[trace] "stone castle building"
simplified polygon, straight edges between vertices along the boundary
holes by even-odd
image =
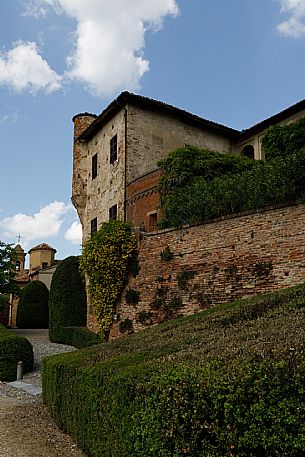
[[[83,229],[83,239],[87,240],[99,227],[101,223],[110,219],[130,220],[135,227],[141,227],[148,231],[154,230],[159,219],[158,195],[155,189],[160,173],[156,162],[166,157],[173,149],[187,145],[196,146],[224,153],[245,155],[254,159],[264,159],[264,154],[261,147],[261,140],[266,129],[271,125],[288,123],[305,116],[305,100],[300,102],[246,130],[239,131],[199,117],[183,110],[161,102],[127,92],[122,92],[99,116],[83,113],[74,116],[73,178],[72,189],[72,201],[78,213]]]

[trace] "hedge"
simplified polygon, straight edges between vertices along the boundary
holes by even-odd
[[[84,350],[45,359],[43,363],[43,399],[57,424],[72,435],[83,450],[92,456],[140,457],[224,456],[274,456],[283,455],[296,456],[305,455],[305,402],[304,398],[305,380],[304,328],[305,306],[305,285],[287,290],[239,301],[208,310],[186,318],[180,318],[125,338]]]
[[[65,327],[75,326],[78,327],[86,327],[87,313],[86,293],[84,279],[79,270],[79,257],[75,256],[70,256],[61,261],[57,267],[52,279],[49,300],[49,311],[50,315],[49,324],[49,337],[52,342],[70,344],[68,335],[72,334]]]
[[[277,158],[267,162],[261,162],[255,161],[255,166],[250,170],[237,174],[227,174],[209,181],[200,176],[194,176],[185,186],[173,188],[168,194],[161,195],[161,202],[163,206],[163,218],[160,224],[162,228],[178,226],[185,224],[196,224],[209,219],[275,204],[285,203],[305,199],[305,148],[301,150],[285,158]]]
[[[0,325],[0,381],[16,381],[17,365],[19,361],[23,361],[23,369],[24,373],[32,371],[34,358],[32,345],[26,338],[20,337],[9,331],[4,327]]]
[[[26,285],[21,291],[17,311],[16,324],[18,328],[48,328],[49,324],[49,310],[48,306],[49,292],[47,287],[42,281],[35,280]]]
[[[60,336],[60,343],[73,346],[77,348],[84,348],[92,346],[100,343],[101,339],[99,335],[90,331],[90,330],[85,327],[69,326],[65,327],[61,327]]]

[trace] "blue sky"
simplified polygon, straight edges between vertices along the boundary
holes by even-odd
[[[44,241],[58,249],[57,258],[80,254],[80,234],[78,218],[70,202],[71,193],[73,114],[86,111],[98,114],[124,89],[169,103],[203,117],[237,129],[244,129],[305,98],[304,88],[305,60],[305,0],[111,0],[2,0],[0,23],[0,137],[1,141],[0,196],[0,240],[16,244],[16,235],[21,234],[21,244],[26,250]]]

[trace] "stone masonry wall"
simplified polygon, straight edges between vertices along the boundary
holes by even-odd
[[[117,308],[119,318],[118,322],[113,324],[110,335],[111,339],[123,336],[119,331],[119,322],[128,318],[132,320],[135,332],[141,330],[148,326],[178,315],[189,315],[212,306],[239,298],[294,285],[305,281],[305,204],[296,205],[250,213],[239,216],[216,220],[202,225],[167,231],[145,234],[140,246],[139,256],[140,270],[138,277],[130,279],[128,287],[139,292],[140,296],[139,304],[134,305],[126,304],[124,292]],[[160,252],[168,249],[173,255],[172,260],[161,260]]]

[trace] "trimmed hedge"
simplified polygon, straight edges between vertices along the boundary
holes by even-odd
[[[212,456],[276,456],[281,455],[298,456],[305,455],[305,436],[304,432],[305,412],[305,356],[304,351],[305,285],[220,306],[186,318],[180,318],[125,338],[84,350],[45,359],[43,365],[43,399],[57,424],[72,435],[83,450],[92,456],[115,457],[181,457],[186,454],[193,457]]]
[[[0,381],[12,381],[16,380],[17,368],[18,361],[23,361],[23,369],[24,373],[32,371],[34,358],[32,345],[26,338],[20,337],[9,331],[4,327],[0,325]]]
[[[61,343],[73,346],[77,348],[86,348],[100,343],[101,339],[99,335],[90,331],[90,330],[85,327],[70,326],[68,327],[61,327]]]
[[[20,298],[17,310],[16,324],[18,328],[48,328],[49,324],[49,311],[48,306],[49,292],[47,287],[42,281],[35,280],[26,285],[20,292]]]
[[[75,326],[80,327],[85,327],[87,319],[87,312],[86,293],[84,279],[80,272],[79,265],[79,257],[75,256],[70,256],[61,261],[57,267],[52,279],[49,301],[49,311],[50,315],[49,330],[49,337],[51,341],[61,343],[70,344],[68,335],[72,337],[70,331],[65,329],[65,327]]]

